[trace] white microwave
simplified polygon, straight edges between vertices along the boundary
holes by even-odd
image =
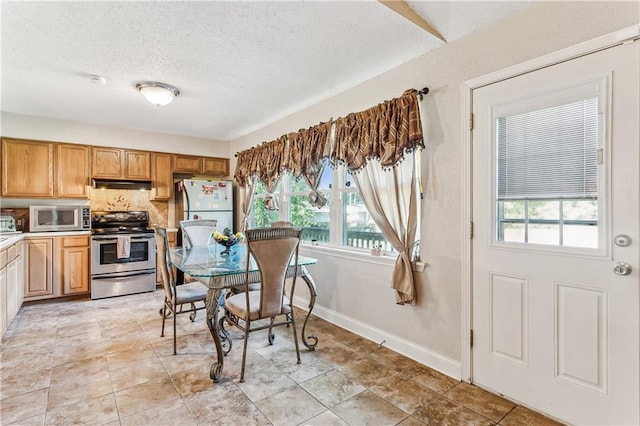
[[[82,205],[64,205],[52,206],[39,205],[30,207],[29,221],[30,225],[29,230],[33,232],[65,231],[90,230],[91,226],[91,222],[90,207]]]

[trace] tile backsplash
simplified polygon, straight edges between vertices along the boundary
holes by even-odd
[[[92,189],[90,196],[91,211],[133,211],[142,210],[149,211],[150,226],[168,226],[168,201],[153,201],[149,200],[150,192],[146,191],[103,189]]]

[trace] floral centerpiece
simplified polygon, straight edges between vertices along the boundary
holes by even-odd
[[[216,230],[212,234],[215,241],[219,244],[226,248],[220,253],[223,257],[231,254],[231,248],[242,240],[245,236],[240,232],[234,233],[228,228],[224,228],[223,232],[221,233]]]

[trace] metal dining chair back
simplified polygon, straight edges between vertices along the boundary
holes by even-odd
[[[166,319],[171,315],[173,316],[173,350],[174,356],[177,352],[176,323],[176,315],[183,313],[189,313],[191,322],[195,321],[197,311],[206,308],[205,303],[207,292],[207,288],[200,283],[196,282],[177,286],[173,274],[173,270],[171,266],[169,242],[166,229],[161,227],[156,227],[156,244],[159,255],[159,264],[165,295],[164,303],[160,311],[162,322],[161,337],[164,337],[165,323]],[[184,305],[189,305],[189,309],[184,311]],[[201,302],[203,303],[199,306],[195,304]]]
[[[292,302],[295,286],[301,229],[285,227],[287,228],[264,228],[247,230],[245,234],[247,249],[247,268],[245,274],[244,292],[236,294],[226,299],[225,304],[225,318],[219,323],[223,326],[225,320],[229,323],[244,331],[244,340],[242,364],[240,382],[244,381],[248,335],[252,332],[268,328],[268,342],[273,345],[274,337],[271,331],[273,327],[291,324],[297,357],[297,363],[301,363]],[[260,276],[259,291],[248,291],[249,283],[250,261],[251,257],[256,263]],[[285,283],[287,278],[292,278],[291,290],[289,296],[285,294]],[[259,322],[254,327],[251,323],[262,319],[269,319],[267,325]],[[293,270],[289,272],[290,265],[294,265]]]
[[[200,220],[185,220],[180,222],[180,225],[182,233],[182,243],[183,247],[188,248],[195,246],[199,246],[208,245],[210,239],[217,225],[217,220],[209,219],[202,219]]]

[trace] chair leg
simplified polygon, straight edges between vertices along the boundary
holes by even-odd
[[[177,305],[173,304],[174,313],[173,318],[173,354],[176,355],[177,353],[177,345],[176,326],[176,316],[177,318],[176,311],[176,306]]]
[[[197,309],[195,303],[192,302],[191,304],[191,308],[192,312],[190,313],[189,318],[192,321],[190,322],[194,322],[197,314]]]
[[[163,319],[161,333],[160,337],[164,337],[165,322],[166,320],[167,300],[165,296],[165,301],[163,307],[160,312]]]
[[[272,346],[275,338],[275,336],[272,332],[273,325],[275,321],[275,317],[271,317],[270,320],[270,325],[268,331],[268,343]]]
[[[294,341],[296,350],[297,360],[297,364],[301,364],[301,360],[300,356],[299,347],[296,328],[294,314],[292,309],[290,320],[291,318],[291,325],[292,323]]]
[[[246,361],[247,346],[250,327],[250,320],[246,318],[245,325],[245,331],[243,349],[243,354],[241,370],[240,382],[244,382],[244,376]]]

